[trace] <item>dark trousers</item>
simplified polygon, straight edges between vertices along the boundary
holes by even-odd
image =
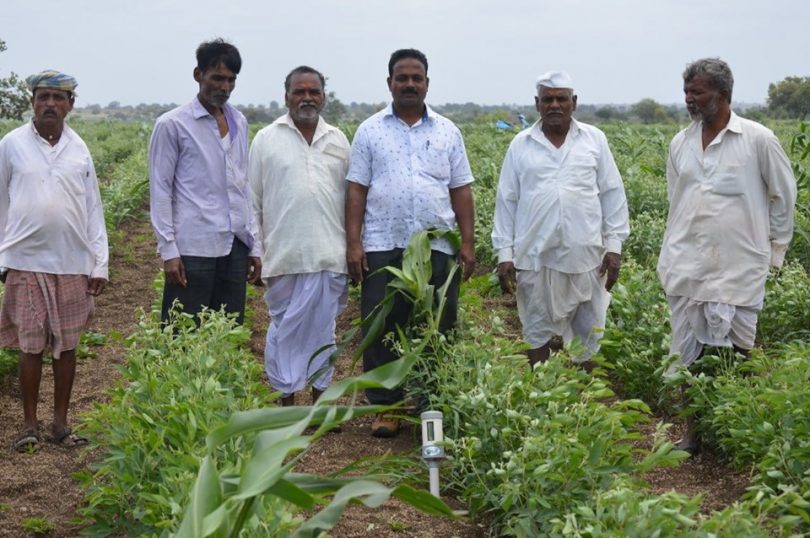
[[[197,316],[204,306],[217,311],[224,306],[225,313],[237,313],[237,323],[243,323],[244,319],[246,280],[248,268],[248,259],[249,249],[244,243],[235,238],[231,251],[227,256],[217,257],[181,256],[187,279],[187,284],[185,288],[175,284],[164,284],[161,319],[164,323],[168,321],[170,308],[176,298],[183,306],[183,311]]]
[[[369,276],[377,270],[386,266],[401,268],[403,249],[399,248],[390,251],[372,252],[366,253],[369,270],[364,274],[361,289],[361,315],[364,320],[384,298],[387,284],[394,278],[390,272],[385,271]],[[395,294],[393,307],[386,319],[385,325],[380,337],[365,350],[363,357],[363,365],[366,372],[399,358],[383,339],[388,333],[395,332],[397,326],[405,328],[412,309],[411,303],[399,294]],[[445,333],[454,327],[457,317],[458,300],[460,280],[460,273],[456,272],[453,280],[447,291],[445,308],[440,324],[440,330]],[[454,257],[433,249],[431,253],[432,276],[430,281],[437,289],[445,283]],[[403,391],[398,388],[393,390],[376,388],[365,390],[370,404],[395,404],[403,399]],[[364,325],[363,333],[365,337],[367,329]]]

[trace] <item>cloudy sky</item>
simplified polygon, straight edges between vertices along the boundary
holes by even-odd
[[[765,103],[768,84],[792,75],[810,76],[810,0],[443,0],[316,0],[279,2],[254,0],[68,0],[0,0],[0,35],[9,49],[0,54],[0,78],[12,71],[24,76],[48,67],[73,74],[80,82],[78,105],[118,101],[123,104],[186,102],[197,92],[192,76],[195,47],[202,41],[221,35],[240,47],[244,63],[232,101],[237,104],[266,104],[273,100],[283,101],[283,78],[291,68],[306,63],[326,73],[329,89],[345,102],[383,102],[389,98],[385,84],[388,56],[396,48],[417,47],[428,55],[431,82],[428,100],[436,104],[472,102],[483,104],[531,103],[536,75],[556,68],[571,73],[581,104],[630,103],[649,97],[666,104],[681,102],[681,73],[687,61],[717,55],[730,63],[735,76],[734,102]]]

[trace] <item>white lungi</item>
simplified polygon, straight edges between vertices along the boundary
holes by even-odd
[[[670,366],[665,375],[673,374],[679,366],[689,366],[699,357],[705,345],[717,347],[736,347],[748,350],[754,345],[759,310],[762,308],[762,304],[752,307],[737,306],[721,303],[695,301],[687,297],[667,295],[671,311],[672,340],[669,355],[679,354],[681,359]]]
[[[604,287],[604,279],[600,278],[598,268],[590,272],[573,274],[564,273],[543,267],[539,271],[523,270],[517,271],[517,303],[519,315],[522,324],[524,340],[534,349],[544,346],[554,335],[560,335],[566,343],[575,336],[579,337],[588,352],[575,358],[576,363],[584,361],[599,350],[599,340],[606,321],[606,315],[611,297]]]
[[[267,288],[265,299],[271,319],[266,338],[265,357],[266,370],[271,386],[286,396],[303,389],[309,384],[320,390],[328,388],[334,369],[330,368],[316,379],[310,379],[317,371],[326,366],[334,350],[336,318],[346,306],[348,293],[347,275],[328,271],[314,273],[282,275],[265,279]],[[332,346],[321,351],[313,357],[318,350],[331,344]]]

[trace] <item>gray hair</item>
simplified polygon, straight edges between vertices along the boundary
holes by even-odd
[[[688,82],[697,76],[703,76],[708,79],[711,85],[716,89],[720,91],[727,90],[729,104],[731,101],[734,80],[729,64],[718,58],[703,58],[688,64],[683,74],[684,81]]]

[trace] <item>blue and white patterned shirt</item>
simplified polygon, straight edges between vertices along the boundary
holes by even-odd
[[[383,251],[405,247],[412,234],[429,228],[452,229],[457,225],[451,203],[450,190],[470,184],[473,179],[460,130],[450,121],[427,107],[422,119],[411,126],[397,117],[390,105],[364,121],[357,130],[354,138],[347,180],[368,187],[363,236],[363,247],[366,252]],[[453,255],[455,251],[446,240],[433,241],[432,248]]]

